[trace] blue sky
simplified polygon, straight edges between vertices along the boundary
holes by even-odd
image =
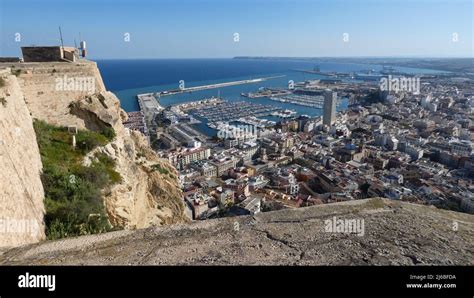
[[[473,57],[474,42],[473,37],[474,7],[473,0],[155,0],[0,0],[0,56],[20,56],[20,46],[35,45],[59,45],[58,25],[61,25],[65,44],[74,46],[74,39],[79,40],[79,32],[87,43],[90,58],[217,58],[239,56],[296,56],[353,57],[358,56]],[[16,33],[21,33],[21,42],[15,42]],[[130,42],[124,40],[124,33],[130,33]],[[239,42],[234,42],[234,33],[239,33]],[[348,41],[344,42],[344,33],[348,34]],[[452,40],[457,35],[457,41]]]

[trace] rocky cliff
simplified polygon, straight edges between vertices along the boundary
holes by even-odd
[[[40,241],[45,239],[43,217],[45,212],[43,203],[44,197],[44,192],[40,177],[42,166],[41,159],[32,122],[32,118],[24,100],[24,95],[15,76],[11,74],[10,69],[0,69],[0,246],[13,246]]]
[[[201,221],[186,225],[176,225],[129,231],[121,231],[29,245],[7,251],[0,255],[0,264],[28,264],[96,265],[101,264],[201,265],[387,265],[473,265],[474,215],[443,210],[432,207],[382,199],[362,200],[271,212],[248,216]],[[355,219],[364,221],[364,233],[348,233],[326,230],[327,222],[335,219]]]
[[[127,116],[120,107],[119,102],[113,93],[104,91],[70,103],[69,108],[73,116],[82,120],[87,129],[100,131],[105,127],[112,127],[116,134],[115,139],[107,145],[96,149],[89,153],[83,163],[90,164],[97,152],[104,153],[116,162],[116,170],[122,176],[122,182],[113,186],[111,190],[104,193],[104,201],[111,225],[129,228],[143,228],[152,225],[178,223],[186,220],[182,198],[182,194],[178,186],[176,169],[170,165],[168,161],[159,158],[149,146],[145,138],[140,133],[126,129],[121,123]],[[169,174],[160,173],[152,168],[157,165]]]
[[[114,94],[106,90],[96,64],[88,60],[77,63],[0,63],[5,83],[1,88],[0,96],[6,104],[0,103],[1,128],[0,135],[0,153],[6,150],[6,154],[0,155],[0,177],[4,178],[0,182],[0,218],[19,217],[36,218],[41,221],[40,234],[34,237],[19,237],[13,234],[0,233],[0,246],[13,246],[38,241],[44,238],[44,229],[42,221],[44,210],[43,204],[44,194],[40,179],[41,161],[32,124],[33,119],[39,119],[56,126],[75,126],[79,129],[98,131],[112,127],[116,136],[108,145],[94,149],[106,154],[115,161],[116,171],[120,173],[122,181],[103,193],[104,202],[110,222],[115,226],[127,228],[142,228],[154,225],[177,223],[186,221],[180,190],[178,186],[176,171],[167,161],[159,158],[150,148],[142,135],[124,128],[122,121],[127,117]],[[167,170],[167,174],[152,170],[155,165]],[[93,158],[93,153],[85,159],[83,163],[90,163]]]

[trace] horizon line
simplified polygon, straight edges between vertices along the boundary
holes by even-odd
[[[464,56],[233,56],[229,57],[137,57],[105,58],[97,57],[85,58],[88,60],[159,60],[157,59],[165,60],[188,59],[205,59],[209,60],[214,59],[257,59],[320,59],[388,59],[454,59],[474,59],[474,57]]]

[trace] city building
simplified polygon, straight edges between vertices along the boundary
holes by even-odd
[[[337,93],[330,90],[326,90],[324,94],[324,98],[323,117],[323,124],[328,126],[332,126],[335,123],[336,119],[336,113],[337,97]]]

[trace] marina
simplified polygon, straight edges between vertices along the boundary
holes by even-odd
[[[285,110],[283,111],[277,111],[272,113],[271,115],[274,116],[281,118],[289,118],[293,117],[297,115],[297,112],[293,110]]]
[[[160,88],[143,89],[140,94],[134,93],[133,97],[138,98],[136,109],[129,109],[133,111],[139,110],[143,112],[148,133],[151,135],[155,129],[154,116],[164,112],[171,122],[185,122],[190,125],[209,135],[213,135],[215,132],[213,127],[217,121],[236,121],[252,125],[256,123],[265,127],[266,123],[240,121],[254,117],[258,120],[265,119],[274,122],[304,114],[315,116],[321,115],[324,101],[319,91],[329,88],[337,91],[340,97],[337,102],[337,110],[346,108],[348,101],[347,95],[344,91],[349,90],[358,92],[361,87],[350,82],[330,82],[326,80],[337,80],[332,76],[326,76],[326,79],[316,76],[312,77],[312,73],[319,70],[308,66],[309,73],[294,70],[289,72],[277,73],[256,79],[240,77],[231,82],[202,81],[200,86],[183,89],[191,92],[183,92],[179,89],[175,94],[164,91],[156,93]],[[395,72],[391,69],[379,67],[375,69],[350,67],[340,70],[330,69],[325,73],[343,77],[347,74],[367,76],[370,78],[358,79],[364,81],[370,80],[367,84],[372,84],[381,71]],[[225,101],[221,96],[222,90],[215,91],[211,88],[227,87],[225,93]],[[287,77],[294,81],[294,89],[289,89]],[[172,84],[164,86],[160,90],[174,90]],[[253,106],[258,101],[260,105]]]
[[[257,104],[248,102],[241,101],[243,102],[225,102],[215,105],[211,106],[207,106],[194,110],[193,112],[196,116],[207,119],[208,122],[227,121],[235,121],[241,118],[250,116],[259,117],[269,116],[274,112],[282,110],[277,106]]]
[[[254,125],[252,126],[245,126],[243,127],[229,124],[228,122],[223,122],[219,121],[217,122],[212,124],[212,128],[222,133],[224,133],[224,136],[230,137],[234,137],[255,138],[257,135],[257,130],[255,130],[259,127]]]
[[[275,121],[271,121],[266,119],[261,119],[251,116],[247,116],[249,117],[243,117],[238,119],[237,121],[241,123],[248,124],[254,126],[258,128],[263,128],[271,126],[273,126],[277,123]]]
[[[208,106],[214,106],[220,104],[224,102],[224,100],[218,97],[210,97],[212,98],[208,98],[184,103],[176,105],[173,106],[174,109],[177,109],[183,112],[186,112],[191,110],[198,109]]]

